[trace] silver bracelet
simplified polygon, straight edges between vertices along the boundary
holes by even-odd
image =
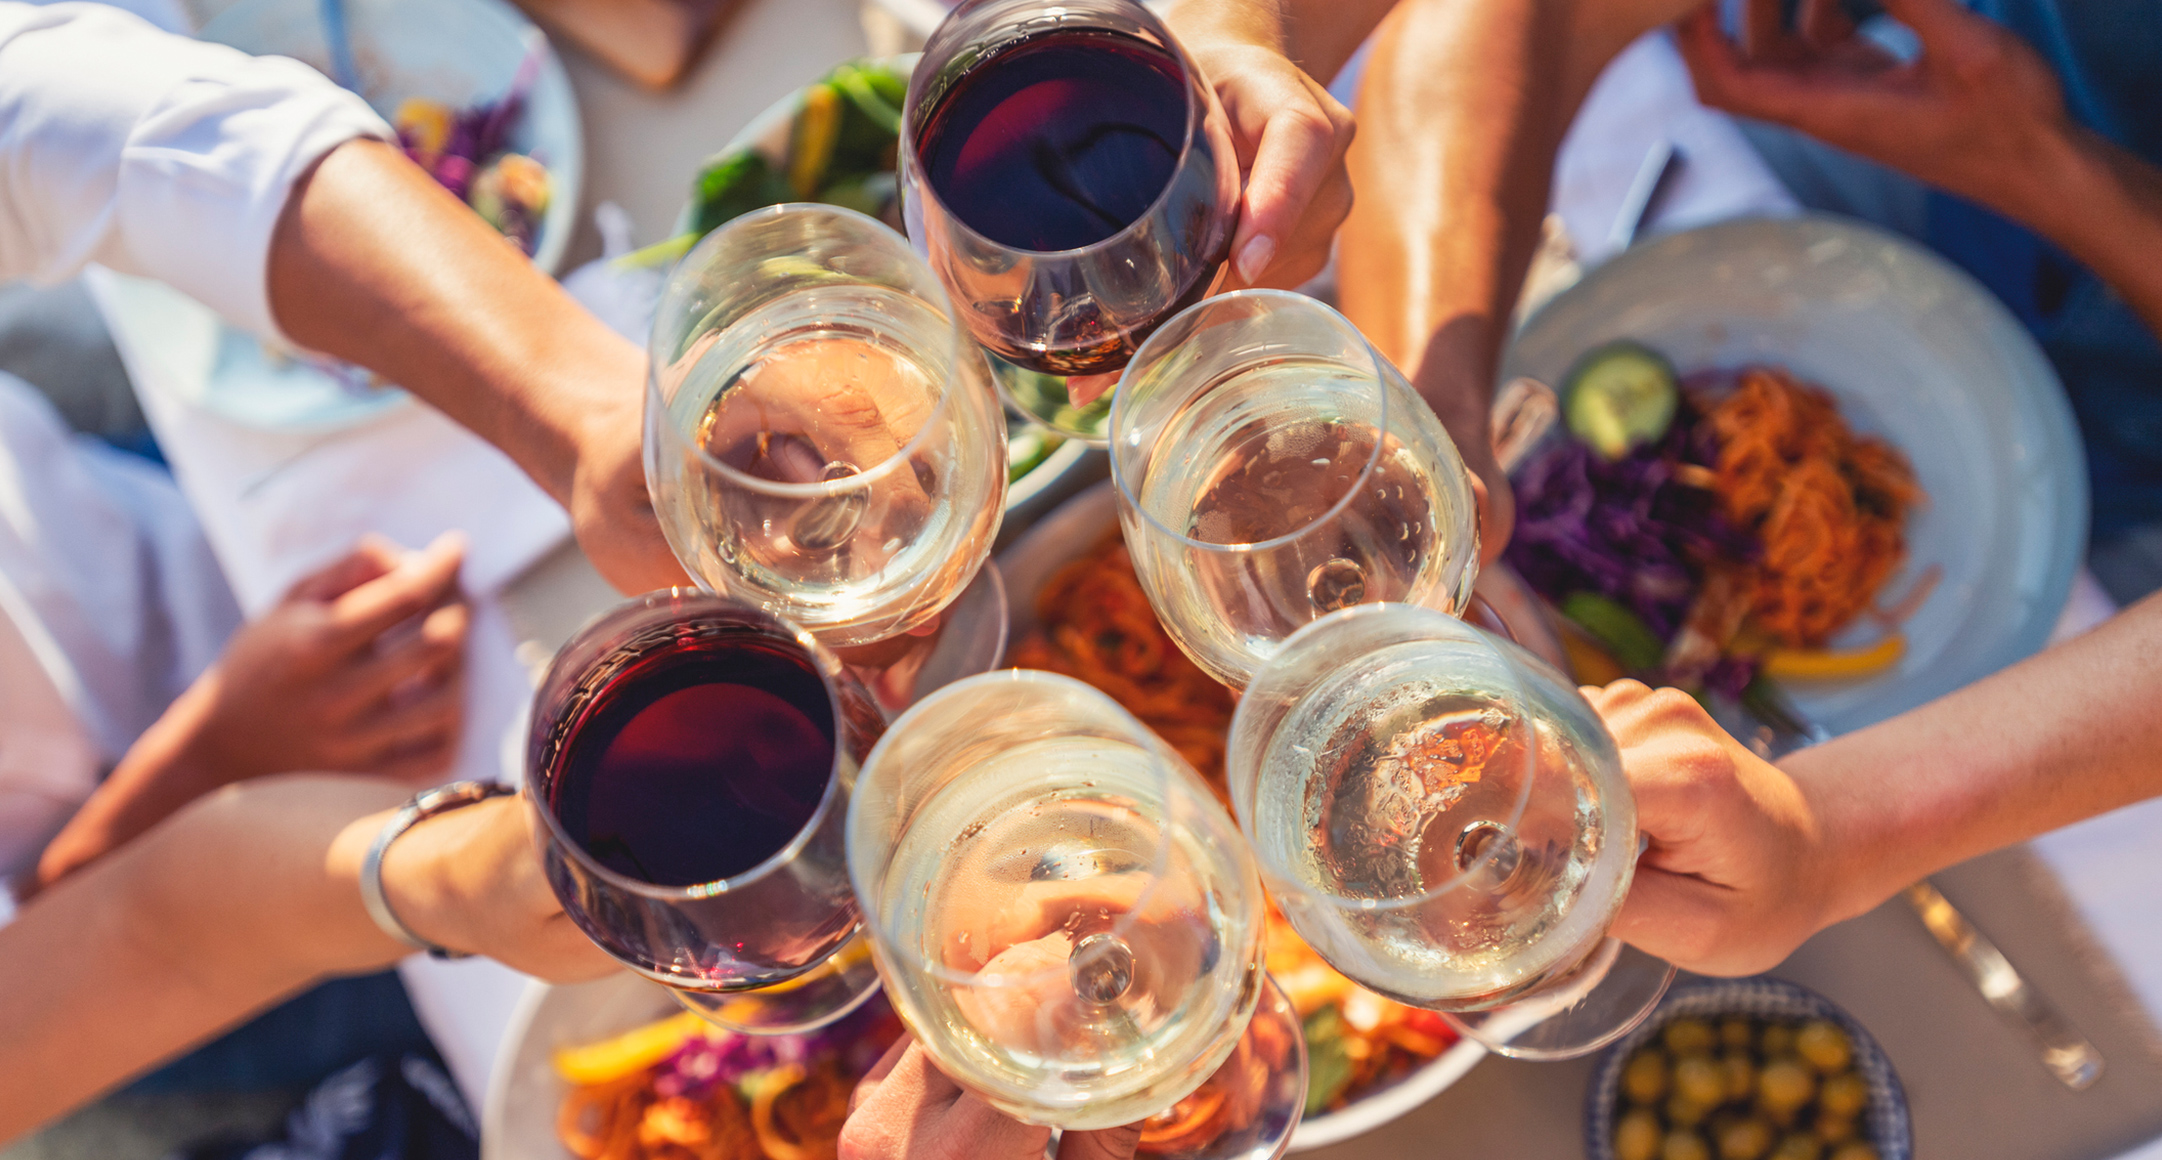
[[[434,958],[445,960],[468,958],[470,954],[453,951],[418,937],[397,917],[386,898],[382,878],[382,859],[393,841],[421,820],[491,798],[513,794],[517,791],[500,783],[464,780],[422,791],[396,812],[381,829],[364,858],[360,871],[359,888],[364,907],[377,926],[387,935]]]

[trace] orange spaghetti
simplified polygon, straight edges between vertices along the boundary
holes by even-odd
[[[1909,509],[1924,498],[1905,459],[1884,440],[1852,432],[1827,392],[1800,382],[1781,369],[1761,366],[1743,370],[1737,388],[1709,408],[1704,422],[1717,437],[1719,452],[1714,469],[1715,489],[1727,518],[1758,535],[1763,551],[1740,585],[1748,600],[1748,620],[1757,630],[1790,648],[1816,648],[1862,613],[1905,557],[1904,522]]]
[[[1104,691],[1179,751],[1223,795],[1225,741],[1234,706],[1231,693],[1201,670],[1173,642],[1157,618],[1139,584],[1125,545],[1113,534],[1093,550],[1060,570],[1044,585],[1037,599],[1037,614],[1044,631],[1021,642],[1008,658],[1014,667],[1044,670],[1075,677]]]

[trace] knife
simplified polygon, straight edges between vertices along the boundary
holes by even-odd
[[[1931,935],[1945,948],[1985,998],[2002,1015],[2024,1027],[2040,1045],[2043,1064],[2068,1088],[2081,1091],[2093,1084],[2105,1068],[2101,1054],[2013,968],[2001,951],[1975,928],[1927,879],[1907,887],[1905,894]]]

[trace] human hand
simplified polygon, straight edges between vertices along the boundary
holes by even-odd
[[[446,533],[425,549],[412,553],[372,536],[341,559],[297,582],[280,603],[242,628],[187,696],[202,699],[202,712],[191,751],[211,780],[199,789],[272,773],[302,770],[377,773],[420,784],[444,772],[454,756],[462,719],[462,652],[471,613],[456,590],[465,543],[461,534]]]
[[[1831,855],[1820,811],[1799,782],[1733,740],[1695,700],[1676,689],[1651,689],[1633,679],[1583,691],[1615,737],[1637,806],[1639,828],[1650,840],[1612,934],[1686,969],[1712,975],[1745,975],[1774,966],[1820,927],[1843,915],[1836,892],[1837,860]]]
[[[944,1075],[911,1037],[896,1042],[856,1089],[839,1141],[840,1160],[1039,1160],[1045,1155],[1051,1129],[1021,1122],[997,1110]],[[1113,1129],[1062,1133],[1057,1160],[1131,1160],[1140,1138],[1139,1124]]]
[[[113,772],[40,855],[34,885],[45,887],[107,854],[191,801],[226,784],[282,772],[310,770],[376,773],[422,783],[445,771],[454,755],[462,713],[462,648],[469,617],[455,590],[463,540],[446,535],[425,551],[410,553],[372,537],[336,562],[298,582],[279,605],[239,630],[221,655],[130,748]]]
[[[1352,209],[1352,188],[1344,158],[1355,132],[1352,114],[1288,57],[1281,18],[1274,16],[1274,6],[1189,2],[1175,6],[1166,21],[1208,78],[1229,120],[1237,158],[1245,178],[1238,225],[1229,250],[1232,265],[1226,289],[1247,286],[1294,287],[1312,278],[1327,264],[1336,231]]]
[[[565,915],[546,878],[533,831],[536,816],[522,796],[493,798],[443,813],[414,825],[389,846],[382,863],[383,885],[390,908],[413,933],[440,946],[492,958],[522,972],[550,981],[567,982],[603,977],[619,967]]]
[[[1710,3],[1687,18],[1679,27],[1679,43],[1703,103],[1738,114],[1779,123],[2015,217],[2025,218],[2050,200],[2079,135],[2065,108],[2060,84],[2045,61],[2012,32],[1950,0],[1885,0],[1886,12],[1916,33],[1922,45],[1921,57],[1906,65],[1859,37],[1837,0],[1804,0],[1794,30],[1782,22],[1780,0],[1750,0],[1746,8],[1745,49],[1726,38]]]
[[[643,447],[644,395],[641,383],[634,380],[604,390],[596,383],[576,405],[579,413],[574,461],[561,500],[569,512],[578,543],[595,568],[617,591],[633,596],[665,587],[690,586],[691,581],[663,535],[646,479]]]

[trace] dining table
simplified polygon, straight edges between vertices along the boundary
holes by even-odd
[[[1815,989],[1852,1013],[1888,1052],[1911,1106],[1918,1156],[1946,1160],[2155,1160],[2162,1131],[2162,846],[2162,810],[2140,807],[2039,842],[1991,854],[1936,875],[1936,885],[2098,1049],[2107,1066],[2094,1084],[2076,1092],[2051,1075],[2028,1032],[1999,1016],[1901,898],[1819,933],[1769,973]],[[255,432],[203,411],[173,390],[151,335],[114,335],[160,440],[246,608],[259,611],[287,582],[364,532],[382,530],[415,545],[440,530],[463,528],[474,542],[467,586],[475,607],[467,729],[454,777],[518,776],[526,702],[546,660],[582,621],[617,598],[581,553],[558,509],[493,449],[420,403],[334,433]],[[844,58],[908,48],[908,23],[855,0],[744,0],[728,14],[711,48],[676,87],[652,92],[568,48],[563,51],[583,119],[586,147],[582,223],[569,251],[570,267],[601,257],[595,209],[610,203],[637,245],[666,239],[701,162],[760,111]],[[1327,1160],[1373,1160],[1396,1156],[1569,1158],[1583,1154],[1584,1092],[1595,1058],[1542,1064],[1492,1057],[1419,1109],[1368,1134],[1312,1154]],[[532,981],[488,961],[444,963],[416,957],[401,968],[416,1007],[473,1106],[482,1101],[514,1007]],[[385,463],[400,470],[425,458],[428,485],[385,486]],[[193,0],[197,20],[222,7],[220,0]]]

